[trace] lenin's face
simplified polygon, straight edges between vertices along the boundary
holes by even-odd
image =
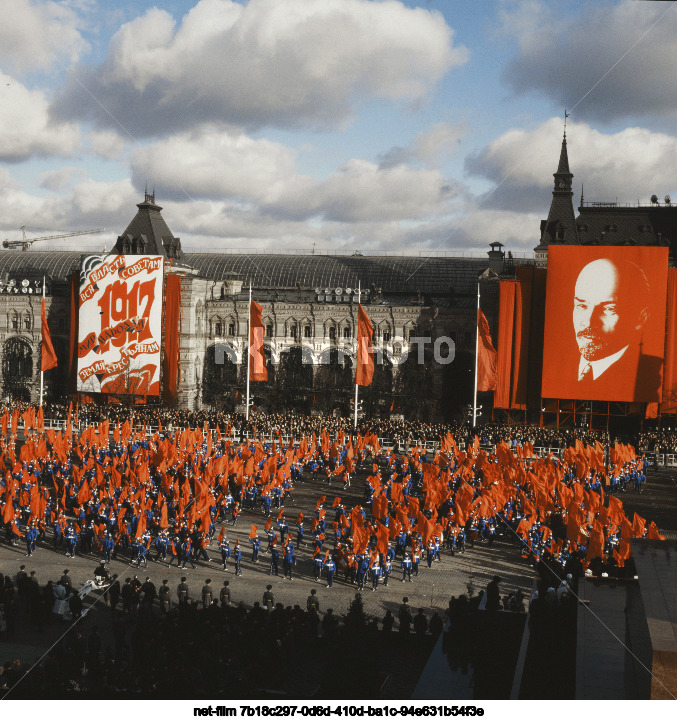
[[[577,342],[581,355],[588,361],[599,360],[615,353],[630,343],[636,330],[640,328],[642,324],[639,319],[637,309],[633,308],[629,293],[628,278],[623,288],[622,278],[616,265],[608,259],[600,259],[590,263],[583,268],[577,279],[574,296],[573,323]]]

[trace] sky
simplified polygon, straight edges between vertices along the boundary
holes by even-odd
[[[677,197],[677,43],[676,2],[617,1],[463,0],[132,0],[61,0],[0,0],[0,238],[18,240],[25,224],[29,238],[105,227],[105,233],[35,243],[33,249],[110,249],[132,219],[147,187],[185,251],[468,253],[482,255],[497,240],[516,255],[532,257],[541,219],[547,217],[567,112],[567,140],[576,207],[583,189],[586,201],[648,202],[652,194]]]

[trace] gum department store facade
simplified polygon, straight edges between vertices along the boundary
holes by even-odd
[[[357,287],[362,286],[361,301],[374,326],[374,345],[380,360],[371,389],[362,390],[363,409],[372,414],[404,413],[409,416],[458,418],[472,398],[474,364],[477,279],[488,267],[502,279],[514,278],[516,264],[545,265],[548,244],[670,245],[671,266],[677,244],[677,209],[668,202],[629,206],[607,203],[580,203],[578,217],[574,213],[572,183],[564,137],[548,217],[543,222],[534,260],[513,259],[495,238],[487,258],[291,254],[185,253],[166,223],[153,195],[147,193],[135,216],[118,239],[112,253],[163,255],[166,269],[181,273],[178,406],[190,410],[214,407],[232,410],[241,407],[246,376],[245,355],[249,284],[255,299],[264,306],[265,345],[269,361],[269,382],[251,384],[254,403],[265,409],[292,408],[306,412],[349,412],[354,389],[354,342],[357,320]],[[67,396],[71,273],[79,271],[80,252],[0,250],[0,340],[2,397],[38,400],[40,344],[40,282],[47,277],[47,317],[60,366],[45,374],[46,399],[63,400]],[[496,342],[497,283],[482,283],[482,304]],[[448,351],[448,338],[455,344],[455,361],[441,364],[433,361],[435,339],[443,357]],[[411,338],[431,338],[425,344]]]

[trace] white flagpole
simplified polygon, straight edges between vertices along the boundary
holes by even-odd
[[[249,410],[250,388],[250,357],[251,335],[251,311],[252,291],[251,282],[250,280],[249,293],[248,318],[248,336],[246,352],[247,372],[246,401],[246,420],[249,421]]]
[[[44,375],[44,371],[42,371],[42,358],[44,354],[44,340],[41,346],[41,356],[40,360],[41,364],[40,383],[40,399],[39,404],[41,408],[43,404]],[[45,296],[45,276],[43,276],[42,293],[42,302],[44,302]],[[44,331],[42,331],[42,335],[44,339]]]
[[[358,395],[357,372],[358,371],[357,364],[358,351],[359,335],[359,305],[361,301],[361,281],[358,281],[358,324],[356,336],[356,379],[355,388],[354,411],[354,428],[357,429],[358,411]]]
[[[478,373],[479,332],[479,322],[480,300],[480,281],[478,278],[477,285],[477,302],[476,325],[476,336],[475,359],[474,388],[473,411],[473,428],[476,428],[477,408]]]

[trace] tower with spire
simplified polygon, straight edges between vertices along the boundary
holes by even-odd
[[[554,175],[554,185],[551,204],[547,220],[542,220],[540,228],[541,234],[539,246],[534,247],[537,265],[546,265],[547,261],[548,245],[557,244],[575,245],[580,243],[574,214],[572,181],[574,176],[569,169],[566,135],[566,112],[565,115],[565,125],[558,168]]]

